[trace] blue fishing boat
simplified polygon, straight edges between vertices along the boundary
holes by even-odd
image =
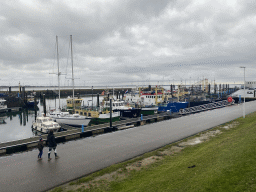
[[[180,109],[183,109],[188,107],[188,102],[170,102],[168,103],[164,103],[159,105],[158,108],[158,112],[164,112],[171,111],[172,113],[179,112]]]

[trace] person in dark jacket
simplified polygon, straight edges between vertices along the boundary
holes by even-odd
[[[50,156],[52,148],[54,150],[55,158],[58,158],[57,154],[57,150],[56,149],[57,145],[55,139],[55,137],[53,133],[53,129],[52,131],[51,129],[47,137],[48,145],[49,149],[48,154],[48,160],[51,160]]]
[[[42,137],[40,137],[38,144],[39,153],[38,156],[38,160],[41,160],[42,158],[43,150],[44,146]]]

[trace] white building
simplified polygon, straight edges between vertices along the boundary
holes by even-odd
[[[256,88],[256,81],[245,81],[245,87],[252,88]]]
[[[239,97],[240,94],[243,99],[244,96],[244,91],[245,93],[245,98],[255,98],[255,90],[251,89],[247,89],[243,90],[245,89],[242,89],[238,90],[230,95],[232,97]]]

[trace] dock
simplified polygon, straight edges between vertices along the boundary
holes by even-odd
[[[74,140],[86,137],[96,136],[97,135],[111,132],[131,128],[141,126],[143,125],[170,119],[175,117],[175,115],[170,115],[170,113],[161,113],[159,114],[151,115],[138,118],[128,118],[124,120],[118,121],[112,123],[112,127],[110,127],[110,123],[106,123],[102,124],[85,127],[83,132],[82,128],[77,128],[65,125],[62,125],[64,129],[68,130],[55,133],[56,143],[62,143],[67,141]],[[34,137],[28,138],[20,140],[6,142],[4,143],[0,143],[0,156],[1,156],[18,152],[23,151],[29,150],[37,147],[40,136],[36,136]],[[40,137],[42,137],[46,145],[47,135],[48,134],[44,134]]]
[[[20,107],[13,107],[9,108],[4,108],[0,110],[0,112],[1,114],[13,112],[17,112],[22,110],[22,108]]]

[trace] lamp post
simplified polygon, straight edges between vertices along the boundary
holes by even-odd
[[[93,85],[92,87],[92,111],[93,109]]]
[[[239,67],[244,69],[244,98],[243,111],[243,118],[245,118],[245,67],[241,66],[242,67]]]

